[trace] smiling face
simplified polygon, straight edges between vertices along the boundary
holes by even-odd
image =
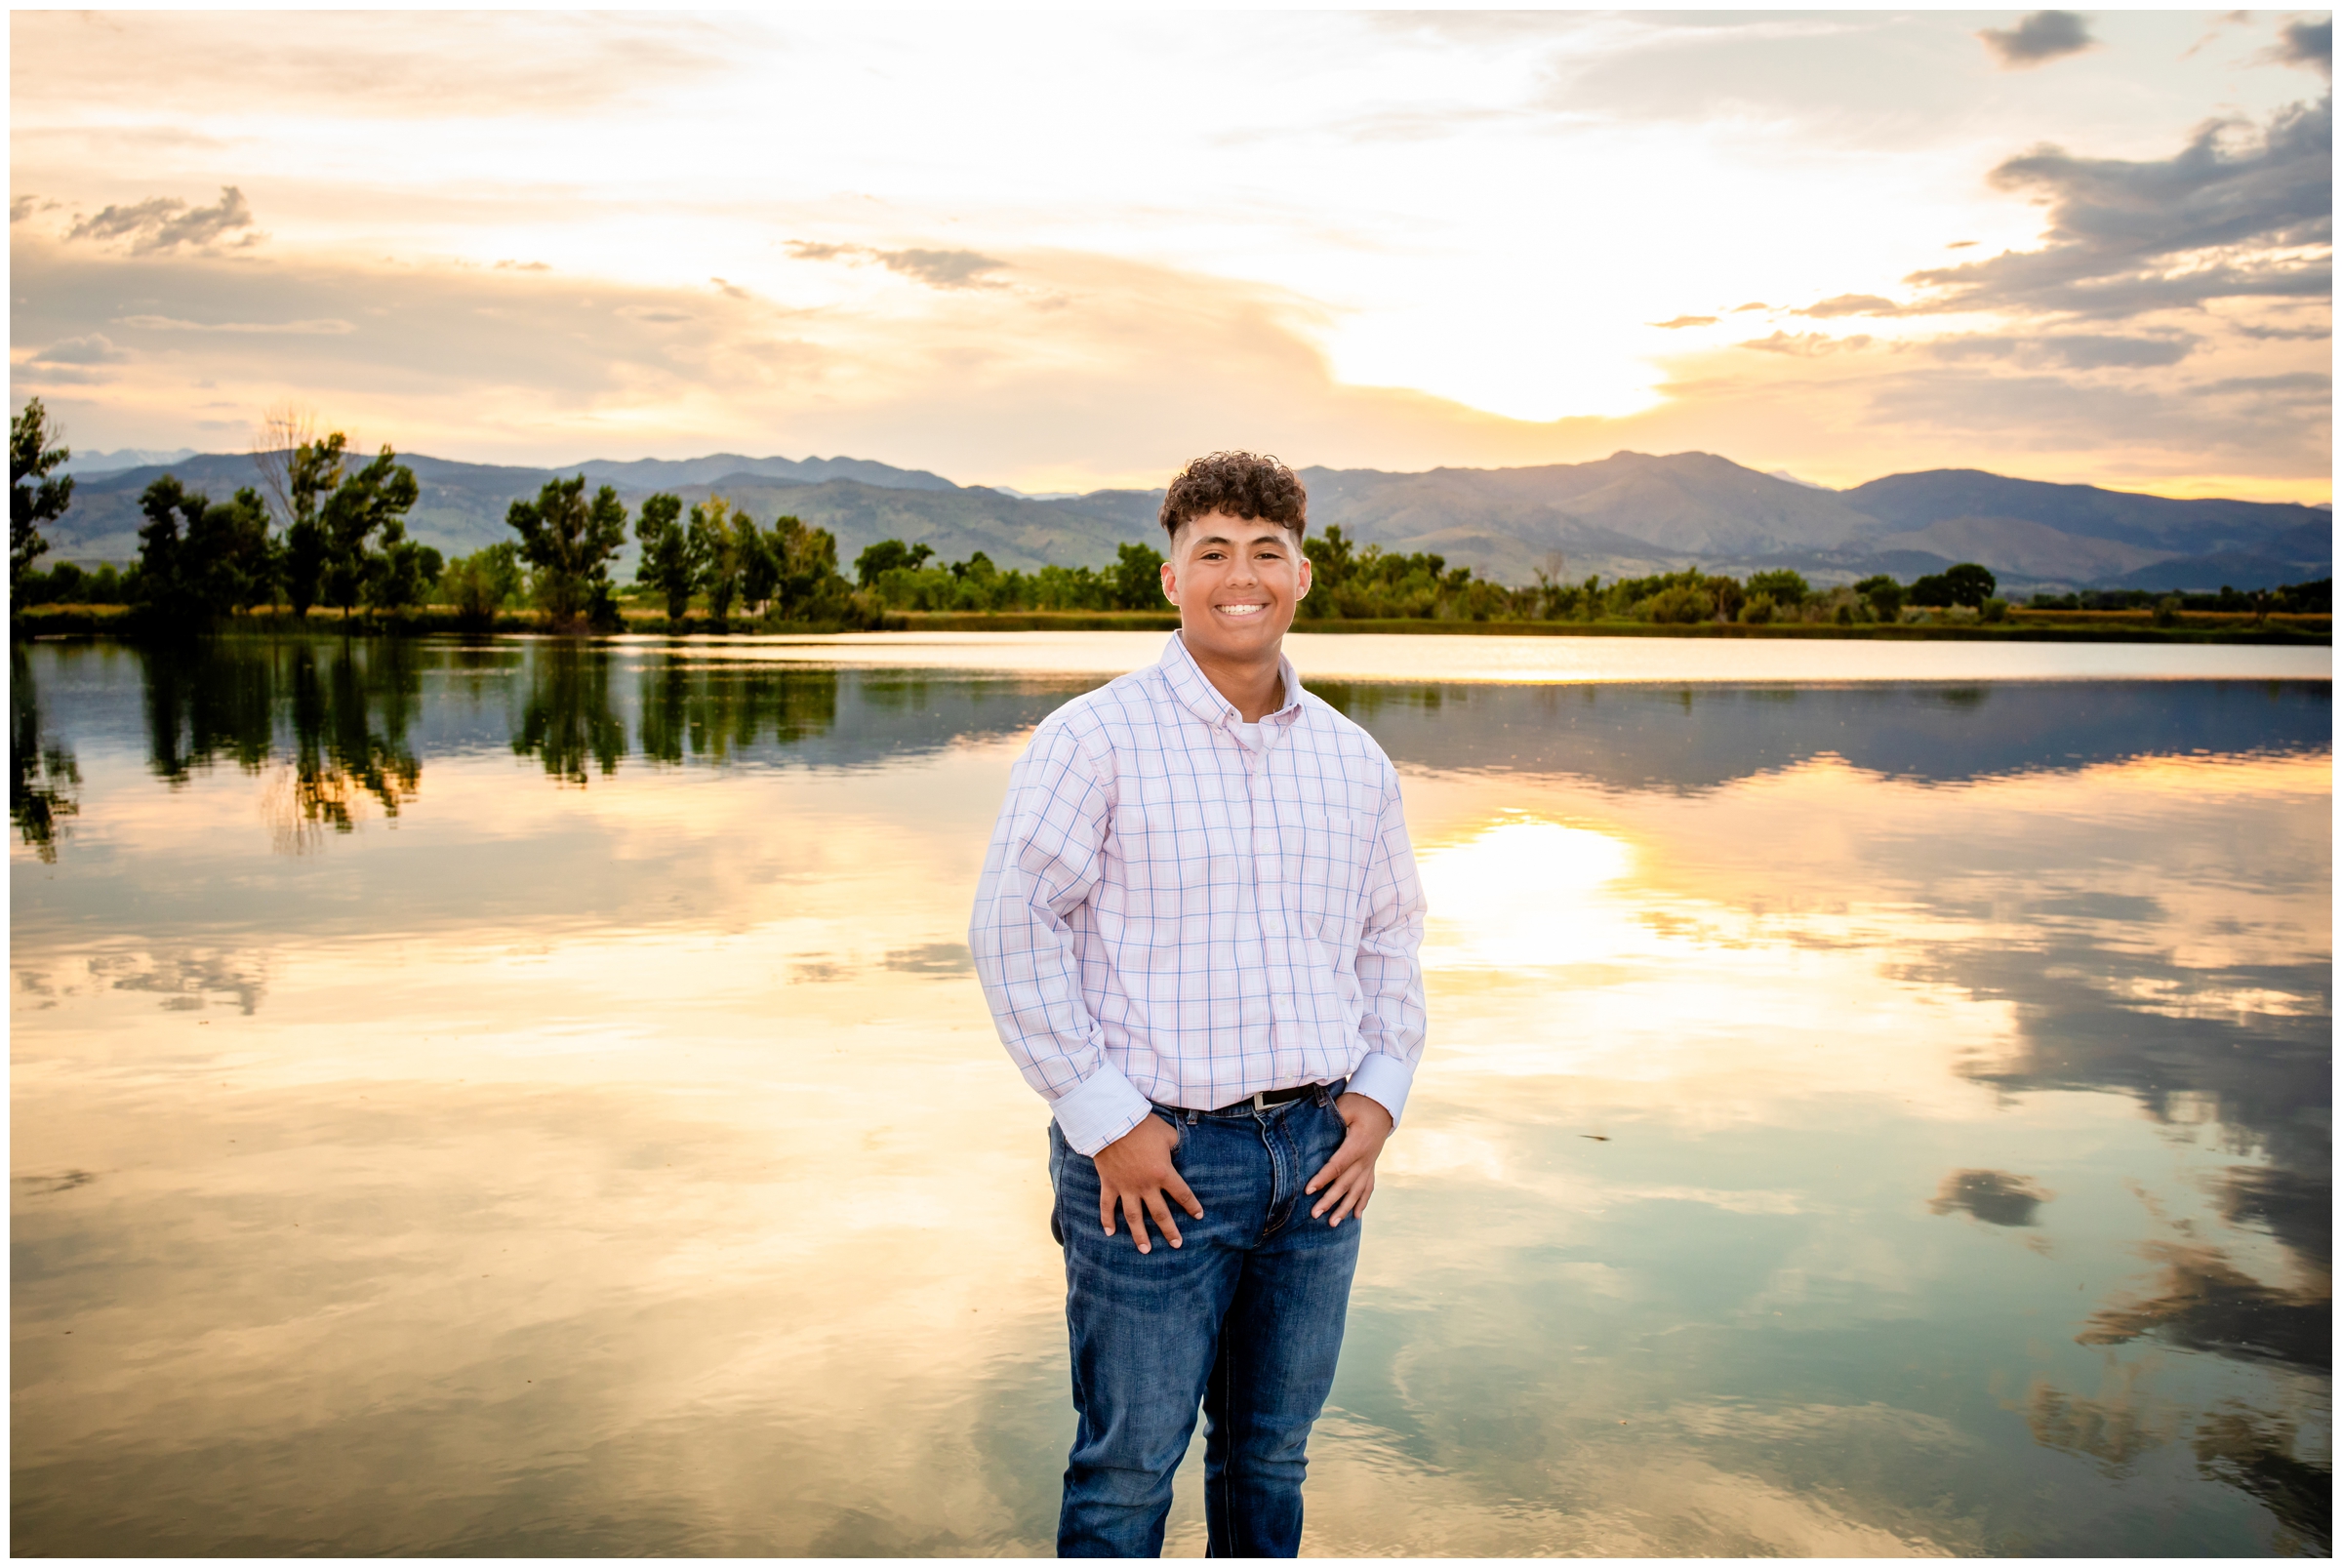
[[[1311,583],[1311,570],[1295,533],[1268,520],[1236,518],[1215,511],[1186,522],[1174,539],[1171,558],[1161,570],[1165,596],[1179,607],[1187,645],[1197,661],[1244,663],[1274,660],[1280,642]]]

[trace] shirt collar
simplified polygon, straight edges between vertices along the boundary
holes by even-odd
[[[1158,666],[1176,699],[1205,723],[1215,726],[1242,721],[1239,710],[1224,697],[1203,673],[1185,645],[1183,632],[1173,631]],[[1279,667],[1284,704],[1265,718],[1289,721],[1301,706],[1302,689],[1295,667],[1280,651]]]

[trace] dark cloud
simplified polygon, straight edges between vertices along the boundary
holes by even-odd
[[[2332,23],[2329,16],[2323,20],[2292,21],[2281,29],[2279,42],[2272,52],[2272,58],[2282,63],[2309,65],[2331,81]]]
[[[2071,369],[2156,368],[2177,364],[2200,346],[2201,340],[2190,335],[2152,338],[2086,334],[2032,336],[1963,335],[1934,340],[1924,346],[1929,355],[1950,360],[2005,360],[2035,366],[2058,366]]]
[[[2081,17],[2072,12],[2047,10],[2027,15],[2013,29],[1982,29],[1976,34],[2003,70],[2029,68],[2089,49],[2095,44]]]
[[[1002,268],[1006,263],[968,251],[908,250],[873,252],[874,258],[888,269],[937,288],[951,289],[1000,286],[981,274]]]
[[[1892,301],[1880,296],[1849,294],[1832,297],[1804,309],[1792,312],[1817,320],[1858,315],[1891,315],[1899,313],[1902,308]]]
[[[101,334],[91,334],[87,336],[65,339],[35,354],[30,362],[44,367],[62,366],[87,366],[126,362],[131,356]]]
[[[982,275],[1009,264],[967,250],[909,249],[890,251],[856,245],[788,241],[786,247],[794,259],[810,261],[847,260],[875,261],[887,269],[938,289],[949,290],[1002,287],[1001,282]]]
[[[1654,327],[1668,330],[1715,324],[1718,318],[1715,316],[1695,315],[1681,315],[1667,321],[1648,324]]]
[[[2333,336],[2330,322],[2299,327],[2285,327],[2244,323],[2232,323],[2232,329],[2242,337],[2256,341],[2323,341]]]
[[[2292,400],[2310,399],[2330,402],[2331,377],[2322,373],[2304,372],[2280,375],[2224,379],[2194,388],[2197,393],[2209,396],[2236,395],[2273,396]]]
[[[2038,1208],[2053,1195],[2028,1178],[1991,1170],[1960,1170],[1947,1176],[1929,1206],[1932,1212],[1941,1215],[1962,1210],[1985,1224],[2013,1227],[2036,1226]]]
[[[133,255],[166,253],[183,247],[196,250],[214,249],[237,230],[245,231],[231,243],[240,247],[257,243],[261,236],[253,230],[254,217],[248,202],[235,185],[222,186],[221,201],[212,207],[192,208],[179,198],[158,197],[127,206],[108,205],[98,214],[77,222],[68,234],[68,239],[128,240]]]
[[[2241,121],[2208,122],[2173,158],[2145,162],[2085,158],[2050,146],[2001,163],[1989,178],[1998,188],[2031,195],[2050,208],[2048,242],[2042,249],[1915,273],[1905,281],[1939,292],[1906,314],[1996,309],[2114,319],[2230,297],[2330,298],[2332,126],[2330,97],[2279,111],[2262,134],[2240,144]]]

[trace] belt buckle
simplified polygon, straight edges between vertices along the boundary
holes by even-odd
[[[1252,1098],[1252,1104],[1256,1113],[1262,1112],[1269,1108],[1265,1091],[1256,1091]]]

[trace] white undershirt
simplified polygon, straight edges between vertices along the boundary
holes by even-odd
[[[1265,750],[1261,722],[1246,723],[1238,722],[1233,727],[1239,741],[1258,755]]]

